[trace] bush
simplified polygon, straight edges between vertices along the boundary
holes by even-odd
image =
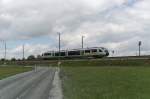
[[[31,56],[28,56],[27,60],[34,60],[35,58],[35,56],[33,55],[29,55]]]
[[[16,61],[16,58],[12,58],[11,61]]]

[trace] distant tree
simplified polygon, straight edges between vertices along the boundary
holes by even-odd
[[[5,61],[4,57],[3,59],[2,57],[1,61]]]
[[[41,55],[37,55],[37,59],[41,59]]]
[[[29,55],[27,59],[30,60],[34,60],[35,58],[35,56],[34,55],[30,55],[30,57]]]
[[[17,59],[17,61],[21,61],[21,59]]]
[[[16,58],[11,58],[11,61],[16,61]]]

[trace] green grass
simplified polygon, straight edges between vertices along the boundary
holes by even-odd
[[[0,79],[2,79],[16,74],[28,71],[32,70],[32,68],[30,67],[26,67],[12,66],[6,66],[4,67],[0,67]]]
[[[129,60],[125,59],[127,60],[86,60],[72,61],[62,61],[62,66],[68,66],[66,67],[71,66],[78,67],[83,66],[87,67],[88,66],[150,66],[150,61],[148,60]]]
[[[150,67],[131,67],[133,66],[127,67],[122,67],[108,66],[106,67],[62,67],[61,75],[63,84],[64,99],[150,99]]]

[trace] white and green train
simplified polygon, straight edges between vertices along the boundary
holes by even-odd
[[[78,49],[66,50],[61,50],[60,52],[58,51],[49,51],[42,54],[42,59],[49,59],[64,58],[100,58],[109,56],[109,52],[106,48],[102,47],[93,47],[89,48]]]

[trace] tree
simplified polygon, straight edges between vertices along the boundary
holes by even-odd
[[[11,61],[16,61],[16,58],[11,58]]]
[[[4,57],[3,59],[2,57],[1,61],[5,61]]]
[[[30,60],[34,60],[35,58],[35,56],[34,55],[30,55],[30,57],[29,55],[27,59]]]
[[[21,61],[20,57],[19,59],[18,57],[17,61]]]
[[[37,55],[37,59],[41,59],[41,55]]]

